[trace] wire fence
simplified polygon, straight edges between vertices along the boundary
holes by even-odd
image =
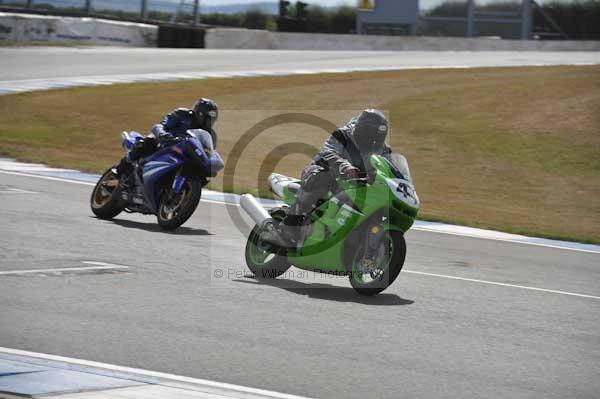
[[[528,0],[456,0],[454,1],[445,1],[426,11],[421,17],[421,23],[418,30],[418,34],[438,36],[496,37],[512,39],[589,39],[596,38],[600,29],[592,30],[589,26],[600,23],[600,2],[593,0],[584,0],[580,2]]]
[[[494,37],[512,39],[573,39],[600,40],[600,0],[432,0],[427,2],[422,0],[420,4],[429,6],[421,12],[415,34],[427,36]],[[215,6],[207,6],[208,1],[202,1],[203,7],[201,11],[197,0],[0,0],[0,10],[8,10],[76,16],[91,16],[130,21],[156,23],[199,24],[203,26],[227,26],[274,30],[281,29],[272,13],[277,11],[272,8],[265,8],[262,15],[247,11],[230,14],[225,11],[215,11]],[[336,9],[322,7],[314,0],[308,10],[304,31],[315,33],[356,33],[356,8],[349,6]],[[373,32],[373,34],[407,34],[405,29],[397,32],[390,28],[384,32]],[[262,0],[257,0],[257,4],[266,4]]]

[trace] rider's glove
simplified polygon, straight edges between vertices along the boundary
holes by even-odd
[[[134,144],[134,148],[137,150],[141,150],[144,146],[144,139],[140,137],[137,137]]]
[[[166,145],[172,145],[182,140],[180,137],[168,133],[161,136],[160,139],[161,144]]]
[[[342,171],[342,178],[346,180],[351,180],[358,179],[360,175],[360,170],[357,168],[353,167],[349,167]]]

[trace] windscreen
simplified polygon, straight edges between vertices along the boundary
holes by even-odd
[[[390,154],[390,156],[386,159],[390,165],[392,171],[397,178],[401,178],[408,181],[412,183],[412,178],[409,170],[408,163],[405,157],[400,154]]]
[[[206,131],[202,129],[195,129],[191,130],[188,130],[188,134],[189,133],[195,136],[200,142],[204,148],[207,148],[212,151],[214,150],[214,146],[213,142],[212,137],[209,132]]]

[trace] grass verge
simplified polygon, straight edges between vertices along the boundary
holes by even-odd
[[[120,130],[131,129],[145,132],[167,112],[175,107],[190,105],[198,96],[213,97],[223,109],[218,126],[220,134],[219,150],[227,160],[235,144],[251,126],[273,115],[290,112],[306,112],[320,116],[341,125],[355,112],[367,106],[388,110],[391,121],[391,143],[393,148],[407,156],[422,202],[421,218],[518,233],[587,242],[600,243],[600,66],[571,67],[489,68],[461,70],[425,70],[209,80],[121,85],[30,93],[0,97],[0,150],[2,154],[51,165],[100,172],[120,158],[122,154],[118,137]],[[211,183],[212,188],[239,191],[264,189],[265,182],[258,179],[260,168],[297,176],[308,161],[307,155],[287,155],[283,143],[305,143],[317,149],[328,133],[307,125],[294,123],[270,128],[245,147],[235,174],[235,187],[223,187],[222,175]]]

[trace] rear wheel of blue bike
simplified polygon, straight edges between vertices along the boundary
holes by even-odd
[[[120,198],[121,190],[119,185],[120,181],[114,173],[113,168],[109,168],[101,177],[92,192],[90,200],[91,211],[100,219],[111,219],[119,214],[123,209],[122,203]]]
[[[187,178],[179,194],[174,192],[170,188],[160,197],[157,215],[158,225],[165,230],[172,230],[179,227],[188,220],[196,209],[201,197],[201,190],[202,186],[199,181]]]

